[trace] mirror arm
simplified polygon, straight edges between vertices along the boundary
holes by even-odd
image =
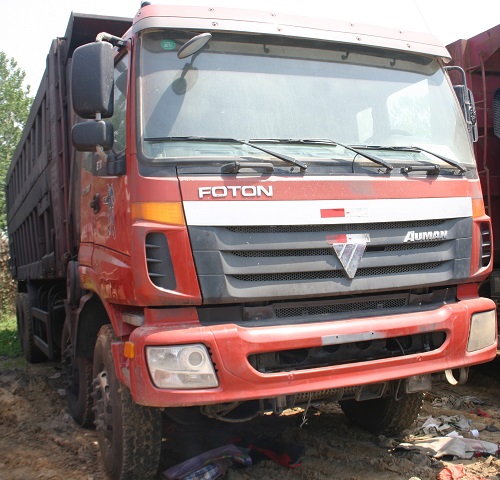
[[[462,76],[462,84],[465,86],[467,86],[466,75],[465,71],[462,67],[458,66],[446,66],[445,65],[444,70],[448,72],[454,70],[459,72]]]
[[[104,162],[108,161],[107,160],[107,155],[104,151],[104,148],[100,145],[96,145],[96,152],[100,159]],[[101,113],[97,112],[99,113],[96,113],[95,121],[100,121],[101,119]]]
[[[96,152],[99,157],[103,162],[107,162],[108,157],[103,148],[101,145],[97,145],[96,148]]]
[[[122,47],[126,46],[127,42],[127,41],[122,39],[122,38],[109,34],[105,32],[100,32],[96,37],[96,42],[100,42],[105,41],[111,43],[113,46],[118,47]]]

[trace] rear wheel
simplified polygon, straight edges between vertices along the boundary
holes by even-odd
[[[69,327],[68,323],[65,321],[62,333],[61,344],[61,359],[65,381],[66,395],[70,412],[76,423],[83,427],[92,427],[94,418],[92,408],[93,404],[92,397],[92,361],[85,357],[74,357],[74,348],[71,341]]]
[[[423,392],[411,393],[400,392],[397,386],[398,382],[391,385],[390,394],[378,399],[362,401],[348,400],[339,402],[342,409],[350,421],[364,429],[376,434],[395,435],[411,427],[416,420],[423,403]]]
[[[25,360],[30,363],[39,363],[47,359],[44,353],[34,344],[33,328],[33,324],[31,310],[31,303],[27,293],[19,293],[16,302],[16,312],[18,333]]]
[[[101,453],[106,469],[111,479],[116,480],[152,479],[155,475],[159,464],[161,449],[161,413],[159,409],[145,407],[135,404],[131,396],[129,389],[120,383],[116,375],[114,362],[111,349],[111,344],[116,338],[110,325],[105,325],[100,329],[95,348],[93,366],[93,392],[98,440]]]

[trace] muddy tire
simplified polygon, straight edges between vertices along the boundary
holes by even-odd
[[[378,399],[362,401],[348,400],[339,402],[343,411],[350,421],[364,429],[376,434],[381,434],[389,436],[396,435],[406,429],[410,428],[416,420],[422,406],[423,400],[423,393],[421,392],[407,394],[399,392],[395,394],[395,387],[391,384],[391,393],[387,396]]]
[[[28,363],[39,363],[47,359],[43,352],[35,345],[33,335],[33,325],[31,311],[31,304],[27,293],[20,293],[16,301],[16,313],[18,333],[24,357]]]
[[[73,357],[73,346],[70,339],[68,322],[65,322],[62,333],[61,342],[61,359],[67,399],[70,412],[73,418],[77,424],[83,427],[88,428],[93,426],[94,421],[92,392],[93,368],[92,361],[85,357]]]
[[[114,362],[111,349],[111,344],[116,338],[110,325],[105,325],[100,329],[95,348],[93,366],[93,395],[98,441],[103,461],[109,476],[112,480],[132,480],[139,479],[144,480],[153,479],[157,471],[159,463],[161,450],[161,410],[140,406],[133,402],[129,389],[120,383],[116,375]]]

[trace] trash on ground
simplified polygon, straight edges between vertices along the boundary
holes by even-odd
[[[487,426],[483,424],[473,422],[460,415],[452,416],[441,416],[437,418],[430,416],[425,419],[419,419],[422,423],[416,430],[416,436],[409,441],[401,443],[394,449],[399,450],[415,450],[435,458],[439,458],[447,456],[451,456],[462,459],[469,459],[479,455],[497,455],[499,451],[499,445],[489,442],[480,439],[480,431],[486,430]]]
[[[290,468],[295,468],[301,465],[301,458],[304,453],[304,448],[295,444],[288,444],[263,438],[243,441],[239,438],[238,445],[232,443],[203,453],[187,460],[166,470],[162,474],[162,480],[214,480],[223,476],[232,465],[248,467],[263,459],[269,459],[282,466]]]
[[[229,444],[206,452],[189,459],[162,472],[162,479],[167,480],[214,480],[224,475],[229,467],[234,463],[245,466],[251,466],[252,462],[251,457],[245,449],[239,448],[233,444]]]
[[[485,402],[478,398],[477,397],[469,396],[456,397],[452,395],[439,398],[435,398],[432,403],[432,407],[447,409],[475,409],[480,410],[477,405],[484,405]]]

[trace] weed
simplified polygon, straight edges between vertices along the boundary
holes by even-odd
[[[4,314],[0,318],[0,357],[16,357],[22,354],[20,343],[17,332],[17,323],[15,315]]]

